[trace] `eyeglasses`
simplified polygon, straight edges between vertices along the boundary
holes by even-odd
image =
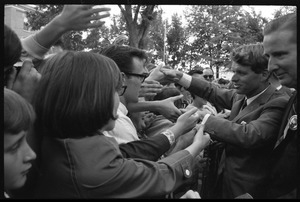
[[[124,94],[127,88],[127,86],[122,86],[118,91],[118,95],[121,96]]]
[[[125,74],[133,76],[139,77],[141,81],[142,84],[144,81],[149,75],[148,73],[140,74],[132,73],[128,72],[124,72]]]
[[[202,76],[206,79],[211,78],[209,79],[213,78],[213,75],[204,75]]]

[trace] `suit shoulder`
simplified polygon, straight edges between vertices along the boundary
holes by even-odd
[[[280,105],[285,106],[288,102],[290,98],[291,97],[286,94],[287,93],[282,93],[277,91],[271,96],[271,98],[268,103],[271,104]]]
[[[289,100],[290,96],[285,92],[283,91],[279,91],[277,90],[273,93],[272,98],[273,99],[277,98],[278,99]]]

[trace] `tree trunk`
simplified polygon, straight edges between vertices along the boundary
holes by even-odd
[[[129,44],[130,46],[138,48],[143,49],[147,48],[147,43],[146,36],[148,35],[151,22],[156,19],[156,12],[153,12],[154,10],[155,5],[150,5],[146,6],[144,10],[140,12],[141,6],[142,5],[138,5],[134,13],[134,16],[132,16],[133,12],[131,5],[125,5],[125,10],[120,4],[119,7],[125,19],[127,28],[129,35]],[[140,24],[138,24],[138,17],[139,13],[141,15],[142,19]]]

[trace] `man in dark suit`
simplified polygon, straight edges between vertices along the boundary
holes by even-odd
[[[299,146],[299,136],[297,133],[297,98],[296,94],[297,84],[297,18],[296,13],[292,13],[273,20],[266,25],[264,29],[264,41],[263,39],[264,53],[268,59],[268,69],[276,75],[282,85],[291,88],[295,89],[289,101],[282,119],[276,143],[269,163],[270,165],[269,178],[266,183],[265,198],[278,198],[282,199],[286,198],[293,199],[300,198],[300,189]]]
[[[262,192],[265,180],[268,175],[268,168],[267,161],[270,157],[275,144],[279,127],[285,107],[288,101],[288,96],[276,90],[275,87],[269,84],[268,60],[263,54],[263,48],[262,44],[254,44],[242,46],[233,51],[231,56],[233,75],[232,80],[235,89],[225,89],[219,88],[208,82],[174,70],[160,69],[163,75],[162,78],[177,82],[195,94],[223,107],[231,110],[230,118],[226,119],[211,115],[202,113],[202,121],[205,125],[204,130],[209,133],[212,139],[225,143],[225,149],[222,156],[219,170],[222,188],[219,193],[221,198],[235,198],[246,193],[250,194],[254,198],[261,198],[263,194]],[[248,103],[244,108],[244,103]]]

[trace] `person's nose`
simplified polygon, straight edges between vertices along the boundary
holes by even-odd
[[[26,143],[26,148],[24,161],[27,162],[31,161],[35,159],[36,159],[37,155],[36,157],[36,154],[32,149],[28,143]]]
[[[232,78],[231,79],[232,82],[237,82],[238,80],[238,78],[236,74],[233,74]]]
[[[268,70],[269,72],[276,71],[278,68],[278,66],[275,59],[273,58],[275,57],[270,56],[268,60]]]

